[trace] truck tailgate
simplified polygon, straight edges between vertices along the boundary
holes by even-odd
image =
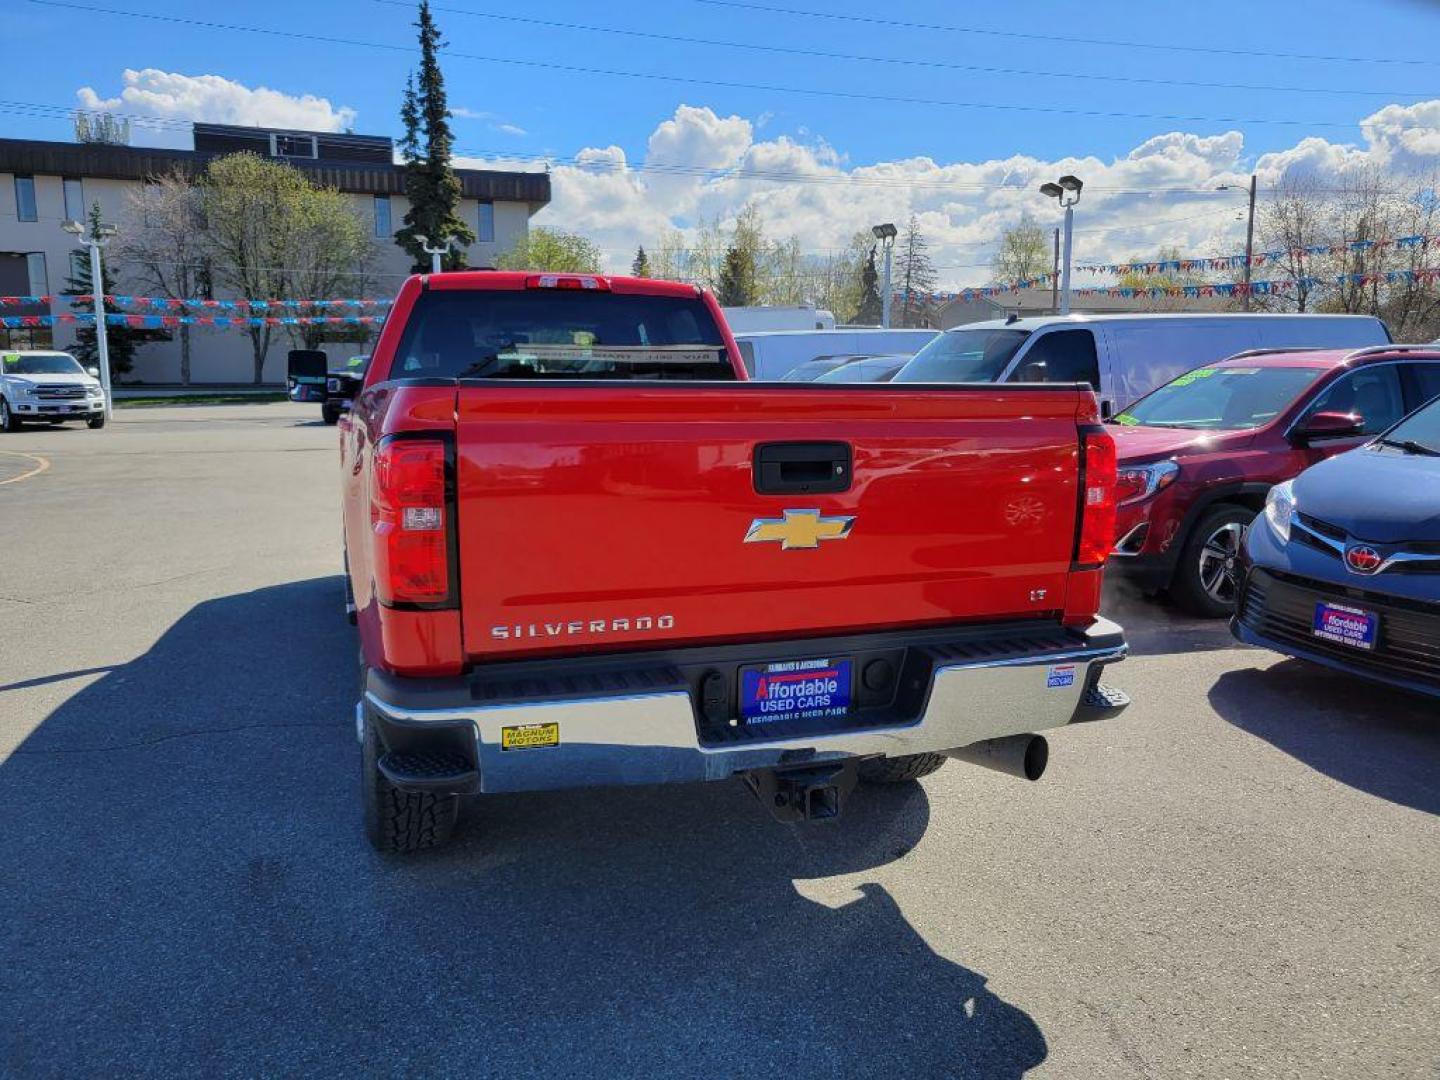
[[[565,385],[495,381],[457,389],[457,528],[465,652],[474,659],[719,642],[1033,615],[1060,610],[1074,546],[1080,464],[1077,419],[1083,395],[1073,387],[924,387],[715,383]],[[757,446],[821,443],[848,446],[851,474],[843,491],[814,493],[824,482],[801,462],[781,479],[786,494],[758,493]]]

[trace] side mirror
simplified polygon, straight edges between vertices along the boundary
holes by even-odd
[[[1363,417],[1356,413],[1321,411],[1312,414],[1303,420],[1292,432],[1292,437],[1297,441],[1306,443],[1323,440],[1358,436],[1364,433],[1365,421]]]
[[[93,377],[99,378],[100,374],[100,370],[98,366],[89,366],[84,370]]]

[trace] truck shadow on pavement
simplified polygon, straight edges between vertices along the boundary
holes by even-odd
[[[1293,659],[1265,667],[1229,671],[1220,676],[1208,695],[1213,708],[1223,719],[1268,742],[1320,772],[1358,790],[1432,814],[1440,814],[1440,730],[1433,701]]]
[[[907,856],[926,831],[930,808],[922,786],[859,791],[837,826],[787,827],[772,822],[738,783],[508,796],[480,800],[462,837],[449,849],[410,859],[380,858],[366,846],[358,824],[352,632],[339,616],[340,582],[332,577],[257,590],[196,605],[139,658],[104,675],[50,714],[0,767],[0,996],[10,1007],[0,1040],[0,1074],[776,1076],[780,1074],[1017,1077],[1046,1058],[1046,1040],[1031,1016],[988,990],[985,977],[933,951],[882,885],[863,877],[825,886],[826,904],[801,896],[794,880],[865,874]],[[956,867],[938,891],[964,910],[965,874]],[[0,700],[17,710],[28,691],[16,686]]]

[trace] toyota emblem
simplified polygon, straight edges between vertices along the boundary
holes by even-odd
[[[1345,562],[1350,570],[1359,574],[1374,574],[1380,568],[1382,561],[1380,554],[1375,548],[1367,545],[1353,545],[1345,550]]]

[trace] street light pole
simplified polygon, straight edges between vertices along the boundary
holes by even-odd
[[[882,327],[889,330],[891,323],[892,291],[891,286],[893,242],[899,231],[893,223],[872,226],[872,234],[882,243],[884,250],[884,268],[882,302]]]
[[[1251,308],[1251,290],[1253,258],[1254,228],[1256,197],[1256,175],[1252,174],[1250,179],[1249,192],[1245,268],[1245,281],[1244,310],[1248,312]]]
[[[113,400],[108,348],[108,333],[104,300],[104,285],[100,250],[119,232],[114,225],[98,225],[95,235],[86,235],[84,225],[78,221],[70,220],[62,224],[63,230],[76,236],[80,242],[88,247],[89,253],[99,373],[104,401],[104,415],[107,421],[113,417]]]
[[[450,250],[451,242],[449,237],[442,241],[438,247],[432,247],[427,236],[417,235],[416,239],[420,244],[425,252],[431,256],[432,262],[432,274],[442,274],[442,257]]]
[[[1059,178],[1059,182],[1042,184],[1039,191],[1047,197],[1056,198],[1064,209],[1064,223],[1063,258],[1060,288],[1060,315],[1069,315],[1071,305],[1071,275],[1073,228],[1073,208],[1079,200],[1084,181],[1068,174]]]

